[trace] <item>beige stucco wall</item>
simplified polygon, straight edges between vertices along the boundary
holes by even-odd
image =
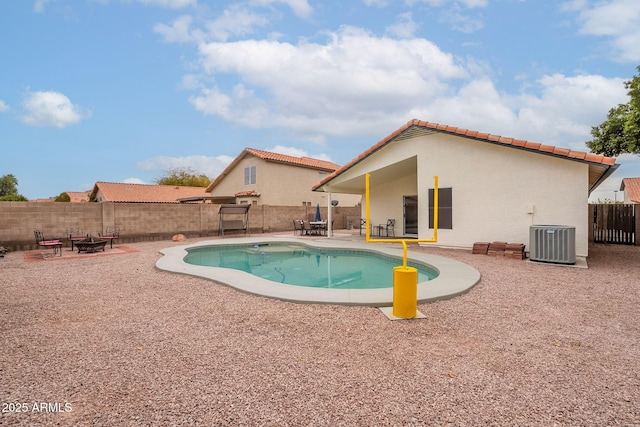
[[[212,196],[229,196],[244,191],[255,191],[260,193],[260,197],[254,198],[249,197],[243,198],[238,198],[238,202],[249,202],[256,200],[258,205],[287,206],[302,206],[304,201],[313,205],[327,206],[329,202],[327,193],[311,191],[312,186],[325,177],[326,173],[312,169],[265,161],[247,154],[212,191]],[[361,200],[360,195],[332,193],[331,199],[339,201],[339,206],[349,207],[357,205]],[[256,184],[244,185],[244,168],[256,165]]]
[[[438,231],[438,245],[469,248],[476,242],[504,241],[529,245],[529,226],[535,224],[567,225],[576,227],[576,256],[588,256],[588,216],[586,207],[588,196],[588,166],[582,163],[449,135],[437,133],[408,140],[390,143],[357,166],[357,173],[372,172],[371,203],[372,225],[381,224],[391,217],[397,218],[396,233],[401,232],[403,215],[402,196],[417,194],[419,198],[419,239],[430,239],[434,231],[428,228],[428,189],[433,187],[433,175],[439,176],[439,188],[451,187],[453,191],[453,229]],[[375,174],[385,166],[417,155],[415,175],[407,175],[395,180],[375,181]]]

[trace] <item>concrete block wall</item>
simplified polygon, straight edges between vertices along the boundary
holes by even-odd
[[[96,236],[115,226],[120,230],[119,243],[170,239],[174,234],[183,234],[190,237],[218,236],[219,224],[219,205],[209,204],[184,204],[106,203],[0,202],[0,245],[15,250],[26,250],[36,248],[33,230],[40,229],[48,238],[65,240],[69,228],[79,228],[85,234]],[[250,233],[293,231],[293,219],[314,219],[316,206],[276,206],[259,205],[250,207],[249,214]],[[346,228],[347,217],[359,216],[360,207],[335,207],[333,211],[334,229]],[[321,211],[323,219],[327,219],[327,208],[323,207]]]

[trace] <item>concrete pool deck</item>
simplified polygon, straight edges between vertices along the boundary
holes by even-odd
[[[199,266],[188,264],[183,260],[187,253],[186,249],[209,246],[267,243],[288,243],[305,245],[318,248],[353,249],[374,252],[402,259],[403,253],[398,244],[378,243],[367,243],[358,241],[322,238],[314,239],[303,239],[273,236],[236,238],[228,240],[209,240],[187,245],[171,247],[160,250],[163,255],[156,263],[156,267],[162,270],[204,278],[229,286],[244,292],[292,302],[374,306],[379,307],[393,305],[393,288],[373,289],[345,289],[315,288],[283,284],[263,279],[243,271],[224,268]],[[466,293],[478,283],[481,277],[479,272],[467,264],[440,256],[414,252],[409,254],[409,259],[427,264],[438,271],[439,275],[434,279],[418,284],[418,304],[448,299]]]

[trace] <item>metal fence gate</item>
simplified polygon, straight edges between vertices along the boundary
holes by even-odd
[[[635,245],[635,205],[631,204],[599,204],[594,206],[594,242],[599,243],[624,244]]]

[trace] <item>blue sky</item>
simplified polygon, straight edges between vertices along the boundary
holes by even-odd
[[[34,0],[1,2],[0,15],[0,176],[11,173],[18,177],[18,191],[30,199],[55,196],[64,191],[89,190],[96,181],[152,183],[174,167],[190,167],[213,178],[246,147],[321,158],[344,164],[413,118],[585,151],[591,128],[605,120],[609,109],[628,100],[623,82],[633,77],[640,59],[640,3],[636,0],[572,1],[530,0],[365,0],[316,2],[311,0],[253,0],[233,2],[194,0]],[[612,199],[622,177],[640,176],[640,156],[622,155],[618,171],[593,196]]]

